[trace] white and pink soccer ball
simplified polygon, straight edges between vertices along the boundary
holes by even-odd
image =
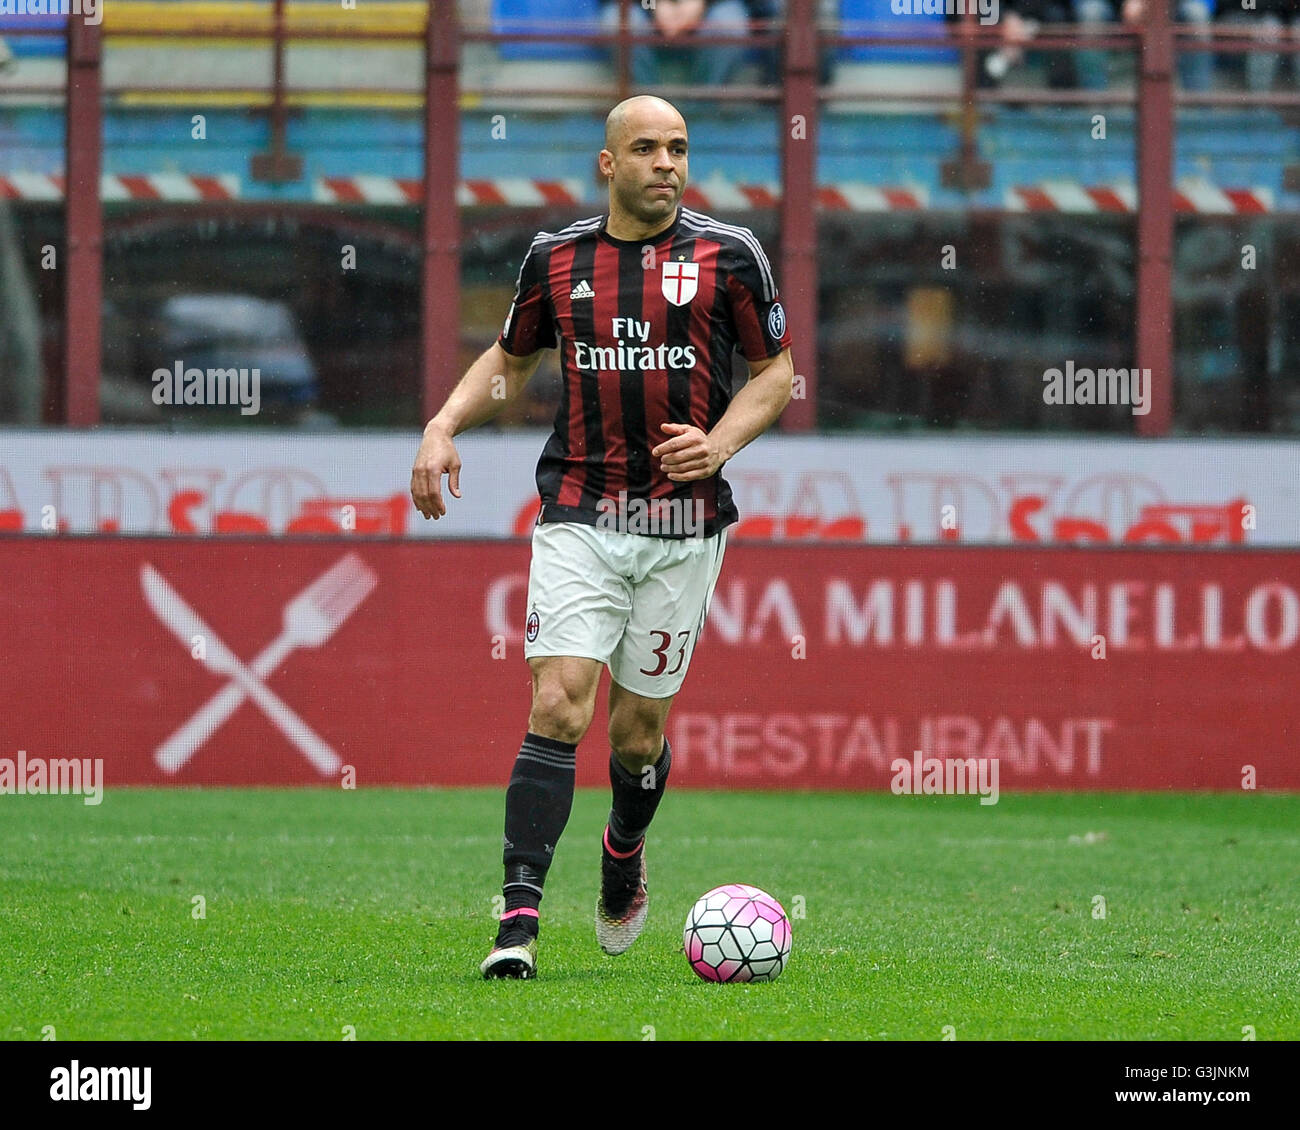
[[[692,969],[703,979],[718,982],[758,982],[775,980],[783,970],[790,954],[792,937],[789,919],[777,900],[758,888],[744,884],[728,884],[709,891],[696,902],[687,918],[684,930],[684,949]]]

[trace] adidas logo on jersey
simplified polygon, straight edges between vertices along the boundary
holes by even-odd
[[[587,298],[594,298],[595,294],[585,277],[570,291],[570,299]]]

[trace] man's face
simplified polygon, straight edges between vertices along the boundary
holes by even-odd
[[[688,144],[686,132],[679,119],[675,124],[630,121],[613,150],[602,150],[602,168],[612,176],[612,189],[622,209],[638,220],[651,225],[675,213],[687,182],[688,164]]]

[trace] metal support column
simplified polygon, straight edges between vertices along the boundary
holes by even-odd
[[[809,431],[815,427],[817,388],[817,276],[816,145],[818,118],[818,53],[815,0],[789,0],[787,8],[780,129],[781,137],[782,190],[780,210],[781,238],[781,271],[779,281],[784,309],[794,340],[792,348],[796,377],[802,379],[802,396],[791,401],[782,417],[782,428],[788,431]]]
[[[65,254],[63,407],[65,422],[75,427],[90,427],[100,422],[101,331],[103,218],[100,195],[102,115],[101,106],[101,28],[74,17],[68,20],[65,179],[66,250]]]
[[[458,96],[459,30],[456,4],[430,0],[426,37],[425,128],[423,182],[421,322],[421,381],[425,421],[435,415],[459,378],[461,233],[457,197],[459,179]]]
[[[1138,173],[1136,342],[1138,367],[1151,370],[1151,412],[1137,418],[1138,433],[1144,437],[1167,436],[1172,426],[1173,388],[1173,334],[1172,255],[1174,210],[1173,189],[1173,140],[1175,128],[1173,85],[1173,29],[1167,0],[1147,4],[1147,18],[1143,28],[1138,81],[1137,157]]]

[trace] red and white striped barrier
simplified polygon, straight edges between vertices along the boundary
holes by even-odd
[[[108,202],[135,201],[159,201],[192,202],[236,200],[240,195],[240,179],[233,175],[203,176],[177,173],[158,173],[145,175],[105,174],[101,179],[101,199]],[[0,176],[0,199],[62,201],[66,179],[61,175],[16,172]]]
[[[236,200],[240,197],[240,179],[233,175],[203,176],[175,173],[161,173],[145,175],[106,175],[101,180],[101,198],[106,201],[131,201],[150,200],[188,202]]]
[[[1135,213],[1139,207],[1135,185],[1085,185],[1075,182],[1055,181],[1009,187],[1003,199],[1007,211],[1044,213]],[[241,199],[241,181],[237,175],[204,176],[169,172],[139,175],[105,174],[101,181],[101,198],[107,202],[144,201],[185,202],[229,201]],[[578,207],[586,200],[582,181],[521,178],[462,179],[456,193],[459,206]],[[422,182],[415,178],[360,175],[316,178],[312,186],[312,200],[321,204],[417,206],[422,200]],[[917,211],[930,207],[929,191],[921,186],[896,187],[847,182],[817,188],[817,206],[824,211],[873,212]],[[1174,187],[1174,207],[1181,214],[1251,215],[1273,212],[1273,192],[1266,188],[1221,188],[1204,181],[1186,180]],[[688,207],[712,211],[739,211],[778,207],[781,197],[776,183],[737,183],[716,179],[688,186],[683,198]],[[0,176],[0,200],[61,201],[65,192],[63,175],[14,172]]]
[[[579,205],[583,198],[582,184],[575,180],[538,180],[526,178],[463,179],[457,187],[457,203],[462,206],[509,205],[527,207]],[[422,199],[422,180],[414,178],[362,175],[358,176],[318,178],[313,184],[312,199],[319,203],[360,204],[419,204]]]
[[[1271,212],[1273,208],[1272,192],[1266,188],[1243,189],[1221,188],[1203,181],[1184,181],[1176,186],[1174,194],[1175,210],[1179,212],[1207,214],[1261,214]]]
[[[0,177],[0,199],[12,200],[59,201],[63,199],[63,177],[36,173],[15,172]]]
[[[1008,190],[1003,201],[1007,210],[1021,212],[1085,213],[1135,213],[1138,209],[1137,191],[1134,185],[1087,186],[1072,182],[1044,182],[1039,184],[1014,186]],[[1273,211],[1273,193],[1267,188],[1221,188],[1203,181],[1181,181],[1174,189],[1174,208],[1177,213],[1235,215],[1263,214]]]
[[[313,183],[312,200],[318,203],[345,204],[418,204],[421,199],[421,181],[414,179],[362,175],[353,177],[329,177],[316,179]]]
[[[884,187],[860,183],[845,183],[837,185],[820,186],[817,191],[818,205],[823,209],[874,212],[913,211],[926,208],[929,204],[928,190],[920,186],[900,187]]]
[[[774,183],[741,184],[716,178],[699,184],[688,184],[683,194],[683,204],[690,208],[708,211],[737,211],[778,207],[780,200],[779,184]]]
[[[461,206],[508,205],[517,206],[580,205],[586,200],[581,182],[574,180],[532,180],[524,177],[462,180],[456,196]],[[417,179],[377,176],[321,177],[313,185],[313,199],[320,203],[387,204],[413,204],[421,200],[421,182]],[[829,210],[885,212],[922,209],[928,205],[928,192],[922,187],[883,187],[855,182],[819,187],[817,197],[819,207]],[[778,207],[780,200],[779,186],[774,183],[737,183],[716,179],[688,186],[682,199],[688,207],[712,210],[745,210]]]

